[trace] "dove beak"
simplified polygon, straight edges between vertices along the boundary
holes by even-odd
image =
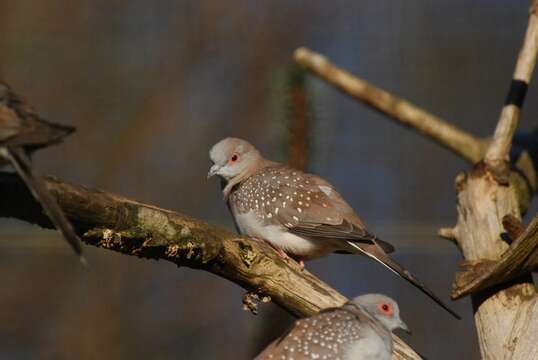
[[[406,332],[406,333],[411,334],[411,332],[407,325],[408,324],[406,324],[402,321],[400,319],[399,328],[401,329]]]
[[[208,179],[217,174],[220,169],[220,165],[219,167],[217,164],[213,164],[215,165],[212,165],[208,173],[207,178]]]

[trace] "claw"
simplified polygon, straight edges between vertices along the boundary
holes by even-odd
[[[289,259],[290,257],[286,252],[279,248],[275,248],[280,257],[282,257],[284,259]]]
[[[297,262],[297,263],[299,267],[301,271],[305,268],[304,259],[300,257],[292,257],[289,255],[282,249],[275,246],[269,242],[265,240],[264,241],[268,244],[276,251],[279,256],[285,260],[289,260],[291,259]]]

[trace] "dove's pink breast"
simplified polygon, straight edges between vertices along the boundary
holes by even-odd
[[[267,225],[262,222],[253,210],[246,213],[236,215],[235,218],[238,226],[242,234],[261,239],[266,240],[274,246],[283,250],[288,254],[297,256],[306,259],[310,259],[320,257],[332,252],[334,250],[329,246],[328,242],[318,241],[300,237],[291,233],[281,225]]]

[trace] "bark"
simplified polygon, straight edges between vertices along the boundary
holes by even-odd
[[[531,224],[527,233],[515,241],[511,250],[501,236],[504,231],[503,220],[510,219],[520,220],[522,209],[518,188],[510,173],[509,157],[513,135],[517,126],[527,86],[532,76],[538,52],[538,26],[537,1],[535,0],[531,9],[528,27],[515,69],[510,91],[500,116],[493,139],[484,156],[484,162],[479,164],[468,174],[457,179],[456,187],[458,191],[458,222],[453,233],[467,261],[496,261],[494,268],[499,276],[495,278],[495,272],[490,269],[490,275],[475,283],[475,289],[484,288],[495,280],[507,280],[510,276],[519,275],[510,281],[479,292],[475,292],[472,296],[476,325],[483,359],[538,359],[538,297],[531,275],[525,267],[528,259],[532,261],[535,245],[535,223]],[[469,289],[473,286],[465,285]]]
[[[487,284],[483,281],[473,290],[483,290],[472,294],[472,299],[481,352],[483,359],[529,359],[538,358],[538,333],[526,330],[538,323],[538,311],[536,291],[530,275],[522,269],[517,269],[520,277],[492,288],[483,289]],[[501,235],[504,231],[502,220],[505,215],[510,215],[520,219],[519,203],[512,184],[499,184],[493,172],[484,164],[480,164],[468,174],[457,178],[458,200],[458,222],[453,232],[466,260],[471,261],[498,261],[508,248],[506,242],[502,240]]]

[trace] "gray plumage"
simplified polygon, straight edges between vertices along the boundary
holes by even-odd
[[[379,262],[389,270],[410,282],[457,318],[460,318],[435,295],[399,264],[387,255],[395,249],[391,245],[377,238],[368,231],[357,214],[330,183],[321,178],[263,158],[257,149],[245,140],[234,138],[227,138],[214,145],[210,151],[210,158],[214,163],[207,176],[218,175],[226,181],[223,192],[240,233],[268,241],[273,246],[300,261],[320,257],[334,252],[363,254]]]
[[[296,321],[292,328],[281,337],[269,345],[256,359],[261,360],[277,359],[288,360],[324,359],[359,360],[390,360],[393,348],[392,331],[397,328],[408,329],[404,322],[400,319],[398,304],[387,296],[376,294],[369,294],[355,298],[341,307],[324,310],[316,315]]]
[[[36,150],[59,142],[66,136],[73,132],[75,128],[51,123],[40,118],[26,102],[12,91],[8,85],[0,82],[0,166],[11,164],[28,187],[35,198],[42,206],[51,221],[84,262],[80,241],[71,224],[47,188],[45,183],[32,167],[28,154]]]

